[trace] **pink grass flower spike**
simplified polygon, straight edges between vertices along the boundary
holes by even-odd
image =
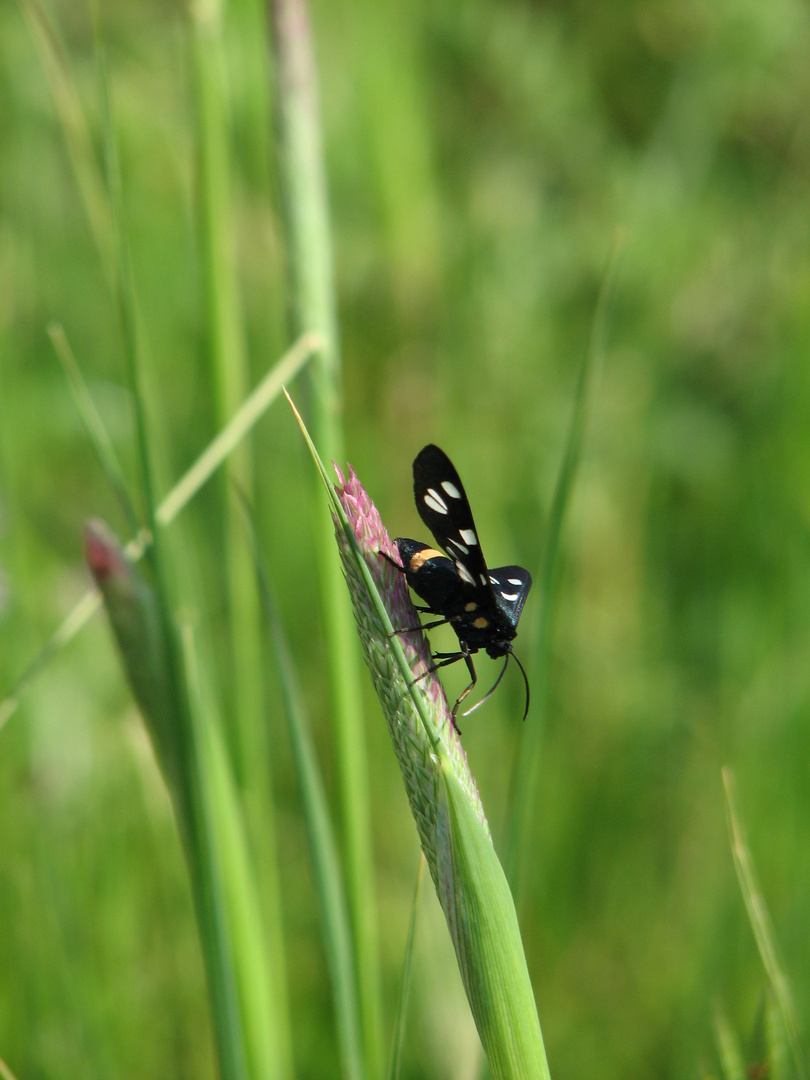
[[[336,522],[336,535],[366,661],[385,713],[428,864],[435,879],[437,767],[438,762],[406,681],[394,656],[390,638],[369,597],[365,581],[358,570],[342,528]],[[348,466],[346,476],[335,466],[338,479],[335,489],[375,583],[385,604],[393,628],[419,626],[419,615],[412,603],[405,579],[379,552],[383,552],[397,563],[400,559],[376,508],[352,467]],[[489,828],[460,738],[452,722],[445,692],[434,671],[421,677],[431,666],[431,653],[423,631],[418,630],[398,635],[413,675],[410,682],[427,700],[435,727],[447,751],[449,763],[473,803],[479,819],[489,834]]]

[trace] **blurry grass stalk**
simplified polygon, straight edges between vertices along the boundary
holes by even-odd
[[[261,562],[254,530],[249,519],[249,527],[257,573],[279,673],[283,703],[302,802],[323,928],[324,945],[333,995],[339,1044],[344,1076],[352,1080],[357,1080],[364,1075],[361,1047],[361,1024],[349,916],[338,848],[329,814],[328,803],[292,654],[278,614],[278,609],[269,578]]]
[[[738,1037],[720,1004],[716,1002],[714,1010],[713,1023],[716,1045],[720,1062],[723,1080],[748,1080],[742,1049]]]
[[[260,922],[258,897],[229,766],[210,715],[210,697],[202,692],[198,678],[189,679],[190,643],[182,655],[171,613],[167,575],[160,541],[151,455],[153,447],[147,419],[141,339],[106,62],[101,40],[96,38],[115,264],[114,296],[121,327],[125,363],[135,411],[138,453],[151,542],[147,549],[154,587],[142,580],[117,544],[100,528],[90,529],[87,536],[88,560],[104,597],[134,693],[149,727],[157,756],[171,793],[188,860],[210,990],[221,1073],[225,1080],[291,1076],[284,984],[270,975]],[[101,446],[104,437],[91,422],[92,435]]]
[[[202,238],[202,256],[212,412],[220,428],[244,398],[250,382],[242,332],[234,234],[229,109],[223,39],[224,5],[218,0],[199,0],[189,8],[195,58],[199,179],[198,184],[199,214]],[[248,789],[258,817],[272,830],[272,801],[267,795],[265,779],[269,774],[265,724],[262,715],[261,686],[260,614],[253,570],[233,492],[233,480],[247,493],[253,490],[253,466],[249,443],[244,443],[230,456],[219,492],[224,533],[223,555],[230,641],[230,658],[220,669],[234,705],[233,750],[235,765],[241,784]]]
[[[732,853],[739,884],[761,959],[778,1005],[797,1075],[802,1078],[808,1076],[800,1043],[798,1017],[788,979],[781,959],[771,918],[758,882],[753,860],[748,845],[737,795],[736,782],[733,770],[727,766],[722,769]]]
[[[451,935],[463,984],[495,1080],[538,1080],[549,1076],[537,1012],[522,946],[515,908],[503,870],[495,854],[486,818],[457,733],[451,721],[444,692],[435,672],[414,682],[414,673],[424,672],[432,661],[423,633],[394,635],[389,606],[399,626],[419,623],[403,578],[379,553],[396,554],[377,512],[351,469],[336,492],[299,415],[298,419],[325,484],[334,517],[339,549],[366,658],[389,727],[421,843]]]
[[[285,1025],[285,988],[276,982],[266,958],[257,891],[233,779],[209,695],[202,685],[190,637],[186,632],[182,647],[161,593],[138,572],[109,532],[99,524],[87,528],[87,558],[103,597],[132,691],[144,718],[171,797],[188,862],[212,1004],[213,1020],[223,1080],[255,1080],[291,1076]]]
[[[768,1080],[786,1080],[790,1073],[789,1060],[790,1056],[781,1007],[771,987],[766,994],[765,1009],[765,1043],[768,1069],[767,1076]]]
[[[263,415],[282,390],[282,384],[292,381],[317,348],[320,340],[316,334],[305,334],[300,337],[262,380],[241,406],[229,422],[161,501],[155,514],[158,524],[165,528],[171,523]],[[101,604],[100,592],[90,591],[79,601],[0,703],[0,730],[17,709],[22,692],[30,682],[62,648],[68,645],[88,622]],[[128,557],[138,560],[150,543],[149,534],[141,534],[128,543],[125,550]],[[94,423],[87,423],[88,432],[100,457],[105,454],[104,444],[112,445],[108,437],[104,435],[99,443]],[[113,462],[111,467],[114,472],[120,468]],[[78,367],[76,376],[83,382]]]
[[[318,443],[333,460],[344,459],[341,414],[340,362],[326,181],[323,159],[314,50],[305,0],[270,0],[276,79],[279,181],[286,236],[293,333],[313,330],[322,334],[324,342],[311,367],[309,384],[312,424]],[[326,632],[334,735],[337,754],[342,825],[357,976],[362,1015],[364,1058],[369,1077],[384,1073],[377,913],[372,858],[372,820],[359,667],[350,613],[328,521],[324,520],[316,541]]]
[[[281,926],[272,928],[277,947],[269,953],[263,927],[268,912],[260,897],[243,820],[241,806],[211,694],[201,676],[190,630],[183,628],[184,659],[188,680],[201,800],[201,808],[207,838],[214,848],[211,855],[213,885],[221,884],[224,915],[227,921],[227,938],[223,934],[219,947],[227,940],[232,950],[235,983],[239,998],[240,1018],[248,1064],[248,1075],[259,1080],[291,1080],[293,1073],[289,1012]],[[276,916],[280,918],[280,902],[277,897]]]
[[[399,1000],[395,1020],[389,1075],[389,1080],[400,1080],[411,984],[412,961],[414,948],[416,927],[424,875],[425,860],[423,854],[419,861],[406,946]]]
[[[3,1060],[0,1058],[0,1077],[3,1080],[18,1080]]]
[[[48,327],[48,333],[67,380],[85,429],[98,457],[107,480],[116,497],[131,532],[137,534],[139,526],[136,513],[128,492],[124,472],[115,450],[114,445],[95,406],[93,399],[61,325],[56,324]]]
[[[216,828],[239,819],[237,804],[226,807],[221,763],[217,774],[195,727],[195,712],[188,693],[188,676],[173,622],[169,583],[157,518],[138,313],[130,256],[115,126],[103,45],[97,37],[107,167],[118,269],[117,296],[126,365],[132,393],[144,496],[152,542],[146,553],[154,578],[154,590],[137,582],[128,598],[109,588],[117,574],[96,574],[97,584],[108,587],[104,595],[131,681],[148,723],[174,799],[178,820],[186,840],[204,957],[206,961],[221,1070],[224,1080],[256,1078],[272,1059],[273,1049],[264,1045],[269,1017],[252,1015],[253,1010],[265,1008],[269,995],[257,993],[255,981],[257,970],[269,981],[262,939],[233,933],[236,923],[232,905],[243,880],[225,881]],[[129,582],[134,581],[134,571],[121,557],[110,566]],[[124,599],[131,600],[124,616],[135,622],[125,627],[124,619],[115,619],[115,605]],[[238,906],[240,918],[253,906],[244,896]],[[145,611],[133,610],[132,602],[140,599]],[[147,631],[132,638],[133,627]]]
[[[65,53],[55,29],[39,0],[18,0],[25,17],[45,75],[62,127],[75,179],[83,201],[108,285],[114,292],[117,264],[113,235],[113,226],[109,201],[103,178],[94,154],[92,140],[78,94],[69,70]]]
[[[523,726],[518,741],[513,774],[505,869],[519,907],[522,894],[522,871],[525,852],[533,850],[530,841],[532,824],[535,819],[535,802],[540,773],[542,741],[545,729],[552,633],[562,532],[568,507],[570,503],[582,454],[586,424],[596,367],[601,361],[604,349],[605,324],[616,276],[620,238],[617,233],[608,258],[594,315],[590,340],[580,371],[566,447],[553,498],[541,562],[539,601],[534,627],[534,662],[531,683],[536,689],[532,696],[536,706]]]

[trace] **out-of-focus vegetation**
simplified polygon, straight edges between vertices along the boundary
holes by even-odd
[[[463,475],[489,561],[539,567],[546,520],[604,268],[617,227],[623,240],[606,350],[592,397],[582,466],[564,533],[547,708],[526,721],[544,724],[542,773],[520,918],[553,1077],[660,1078],[719,1074],[714,1022],[718,1003],[751,1063],[762,1060],[766,981],[733,871],[719,770],[734,765],[748,835],[802,1016],[810,1003],[807,899],[810,894],[810,88],[810,12],[796,0],[653,0],[631,3],[357,2],[314,5],[340,316],[347,452],[395,535],[423,535],[411,498],[410,460],[426,441],[440,443]],[[0,736],[0,1054],[20,1077],[210,1077],[216,1074],[204,980],[185,871],[166,795],[102,620],[97,620],[34,680]],[[61,322],[135,489],[135,435],[117,317],[25,3],[0,5],[0,692],[7,690],[90,583],[81,559],[81,525],[93,514],[127,527],[96,459],[45,330]],[[121,160],[127,231],[148,362],[147,389],[161,492],[195,459],[221,424],[205,336],[195,45],[183,5],[121,1],[103,6],[100,26]],[[227,13],[223,70],[241,330],[255,383],[288,344],[267,28],[260,0],[235,0]],[[260,742],[249,755],[268,770],[240,778],[259,863],[268,846],[255,806],[272,800],[281,871],[296,1076],[337,1076],[335,1036],[311,870],[270,656]],[[277,403],[253,435],[256,520],[304,684],[328,785],[335,781],[312,524],[326,509],[288,409]],[[417,860],[417,841],[379,710],[364,679],[386,1036],[390,1037]],[[421,907],[404,1076],[473,1076],[478,1044],[434,896]],[[199,628],[226,722],[232,700],[222,489],[215,481],[170,531],[178,601]],[[512,671],[495,697],[461,726],[497,842],[502,836],[524,687]],[[47,2],[102,167],[103,112],[92,18],[83,4]],[[516,648],[528,663],[541,596],[530,596]],[[465,672],[449,671],[444,684],[459,692]]]

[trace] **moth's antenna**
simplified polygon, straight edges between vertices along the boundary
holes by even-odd
[[[520,669],[524,679],[526,690],[526,701],[523,719],[524,723],[528,714],[530,703],[530,691],[529,682],[525,670],[518,657],[511,649],[508,655],[513,656],[515,661]]]
[[[530,703],[530,690],[528,678],[521,662],[510,646],[506,652],[504,665],[495,683],[487,694],[483,697],[474,705],[461,715],[465,718],[478,708],[494,693],[501,681],[505,672],[510,656],[514,659],[518,666],[523,676],[526,689],[526,701],[523,719],[525,721],[528,714]]]

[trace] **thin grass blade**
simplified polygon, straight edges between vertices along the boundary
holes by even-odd
[[[319,346],[320,338],[314,334],[305,334],[300,337],[281,359],[264,377],[230,421],[168,493],[157,508],[156,518],[162,527],[168,526],[217,470],[222,463],[258,421],[281,392],[283,385],[294,379]],[[57,654],[68,645],[90,620],[102,603],[99,591],[90,591],[76,604],[38,654],[16,680],[0,703],[0,731],[15,712],[26,688]],[[147,533],[130,541],[125,550],[128,557],[137,560],[151,541]]]
[[[4,1080],[17,1080],[16,1076],[2,1059],[0,1059],[0,1077]]]
[[[738,1036],[732,1027],[722,1007],[717,1003],[714,1010],[713,1023],[715,1039],[723,1080],[747,1080],[747,1076],[742,1049]]]
[[[214,0],[188,8],[194,60],[197,125],[199,212],[209,368],[208,391],[218,426],[224,424],[247,394],[249,376],[242,321],[240,288],[236,268],[233,213],[234,196],[230,165],[231,151],[230,109],[223,36],[226,4]],[[252,791],[252,801],[261,800],[266,790],[262,783],[268,765],[260,694],[261,678],[260,610],[250,558],[244,543],[231,483],[217,488],[224,531],[224,584],[228,611],[230,658],[223,667],[232,708],[232,751],[240,785]],[[254,472],[250,444],[245,442],[232,454],[226,466],[227,479],[251,492]]]
[[[310,368],[312,426],[319,443],[335,461],[343,458],[341,370],[331,236],[315,56],[307,0],[271,0],[272,40],[275,60],[279,182],[289,261],[291,311],[295,333],[314,329],[322,334],[323,345]],[[384,1068],[377,914],[372,858],[371,807],[366,744],[360,700],[360,666],[352,640],[351,617],[333,547],[329,523],[324,521],[315,538],[327,640],[327,658],[333,704],[332,719],[337,755],[341,818],[356,965],[363,1020],[364,1059],[369,1076],[381,1076]]]
[[[78,93],[69,70],[66,55],[53,24],[39,0],[18,0],[40,59],[64,134],[77,186],[81,194],[108,284],[113,288],[116,274],[116,261],[110,205],[102,176],[93,149],[91,136]]]
[[[212,862],[221,885],[223,914],[227,922],[228,938],[233,956],[234,982],[238,994],[239,1012],[238,1021],[243,1032],[248,1075],[259,1080],[291,1080],[293,1074],[285,964],[282,956],[269,957],[256,876],[250,855],[242,809],[216,711],[201,675],[193,639],[189,629],[183,628],[184,663],[187,671],[201,805],[207,833],[212,842]]]
[[[807,1074],[800,1042],[798,1016],[786,972],[780,954],[771,918],[759,885],[753,860],[747,841],[737,795],[736,782],[733,770],[727,766],[722,771],[732,852],[739,884],[761,959],[780,1010],[797,1075],[805,1079]]]
[[[137,532],[138,523],[133,504],[129,496],[125,476],[113,444],[88,388],[62,326],[55,323],[48,328],[48,333],[69,385],[89,439],[95,450],[108,482],[117,499],[131,532]]]
[[[101,523],[93,523],[86,531],[86,558],[102,595],[132,692],[145,721],[175,808],[175,815],[186,852],[212,1002],[212,1011],[222,1074],[225,1080],[248,1080],[227,922],[224,912],[222,884],[213,856],[216,850],[204,812],[192,722],[184,674],[178,662],[180,643],[167,641],[174,632],[172,624],[166,625],[156,591],[135,568],[113,537]]]
[[[412,962],[418,913],[424,875],[425,860],[423,855],[419,860],[406,945],[399,999],[395,1019],[390,1068],[389,1069],[389,1080],[400,1080],[402,1057],[404,1048],[411,983]]]
[[[765,1037],[766,1051],[765,1066],[767,1070],[767,1080],[787,1080],[790,1075],[790,1052],[783,1021],[782,1011],[776,996],[769,987],[765,1007]]]
[[[337,844],[329,813],[323,780],[312,739],[296,669],[278,611],[269,577],[260,559],[254,530],[249,519],[249,530],[264,608],[272,639],[274,656],[278,667],[285,714],[301,796],[323,928],[324,943],[332,986],[343,1073],[350,1080],[359,1080],[364,1074],[361,1050],[360,1019],[348,909]]]
[[[555,605],[562,531],[581,459],[593,382],[602,355],[606,320],[616,276],[618,251],[618,237],[610,253],[595,313],[590,342],[581,366],[567,442],[554,494],[541,562],[540,596],[535,625],[535,661],[531,685],[537,688],[532,696],[537,703],[532,717],[523,727],[519,738],[514,765],[505,864],[507,875],[515,895],[520,899],[522,855],[526,850],[532,824],[540,770],[541,748],[544,731],[551,649],[551,637]]]

